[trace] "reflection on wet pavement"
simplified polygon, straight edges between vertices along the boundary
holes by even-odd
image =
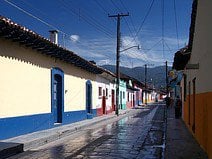
[[[151,111],[147,111],[137,114],[133,116],[126,117],[120,120],[107,125],[103,125],[98,129],[90,127],[75,134],[67,137],[57,142],[49,143],[48,145],[42,146],[36,150],[32,151],[28,151],[13,157],[10,159],[21,158],[25,159],[32,158],[32,159],[39,158],[52,158],[59,159],[65,158],[69,159],[74,158],[128,158],[137,158],[144,157],[145,153],[141,154],[144,142],[147,135],[151,127],[151,121],[157,109],[156,108]]]

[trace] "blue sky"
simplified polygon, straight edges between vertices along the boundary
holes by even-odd
[[[59,44],[88,60],[94,60],[99,65],[110,64],[115,65],[116,55],[116,18],[108,18],[108,14],[112,15],[120,13],[129,13],[129,16],[121,18],[121,50],[132,46],[139,45],[141,50],[134,48],[121,53],[121,65],[127,67],[143,66],[145,64],[153,64],[154,66],[163,65],[166,60],[172,65],[174,53],[179,49],[185,46],[188,42],[189,31],[192,0],[50,0],[0,0],[0,15],[7,17],[19,24],[24,26],[47,38],[49,37],[48,31],[54,29],[59,30]],[[164,28],[164,36],[162,36],[162,28]]]

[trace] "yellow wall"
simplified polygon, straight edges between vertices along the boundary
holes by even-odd
[[[44,68],[40,66],[30,62],[34,55],[35,62],[39,58],[39,54],[32,53],[23,48],[19,47],[16,45],[0,40],[0,74],[1,72],[0,81],[0,115],[1,118],[6,117],[26,115],[43,113],[47,113],[51,111],[51,107],[49,107],[51,99],[50,88],[50,72],[48,68]],[[40,62],[45,62],[45,58],[42,58]]]
[[[96,107],[96,102],[95,98],[97,95],[97,91],[95,79],[95,75],[94,75],[90,73],[79,69],[80,68],[75,67],[65,66],[64,64],[59,67],[66,73],[64,77],[64,89],[66,93],[64,95],[65,100],[64,103],[65,106],[64,111],[70,111],[81,110],[85,110],[86,106],[86,82],[87,80],[91,80],[92,86],[93,99],[92,100],[94,110]]]
[[[212,119],[212,99],[212,92],[210,92],[206,93],[196,94],[195,114],[195,134],[192,130],[193,120],[193,103],[192,98],[193,100],[193,95],[191,95],[190,112],[190,126],[189,123],[189,112],[188,101],[189,97],[187,95],[187,99],[185,103],[184,104],[184,114],[183,118],[188,127],[199,143],[208,154],[209,158],[212,158],[212,125],[211,127]]]
[[[1,72],[0,81],[0,118],[27,115],[46,113],[51,113],[51,67],[58,67],[64,71],[64,89],[66,93],[64,93],[64,111],[81,110],[85,110],[85,93],[86,83],[87,79],[91,79],[93,90],[93,108],[96,108],[97,87],[95,82],[96,75],[83,70],[74,66],[46,56],[39,53],[29,48],[25,48],[25,47],[13,42],[6,40],[0,38],[0,74]]]

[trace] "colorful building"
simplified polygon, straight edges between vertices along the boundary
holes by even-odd
[[[56,41],[52,42],[42,37],[36,33],[21,26],[4,17],[0,17],[0,71],[1,75],[0,82],[0,103],[0,139],[4,139],[40,130],[47,129],[66,124],[75,122],[89,118],[95,117],[99,108],[98,93],[99,81],[105,85],[104,90],[108,89],[109,90],[114,89],[114,85],[108,81],[112,81],[104,78],[107,74],[113,78],[114,78],[111,73],[80,57],[74,53],[57,45]],[[111,111],[111,105],[112,101],[108,99],[108,104],[106,104],[106,111]],[[53,30],[52,33],[56,34]]]
[[[144,90],[143,92],[144,88],[144,84],[140,83],[142,82],[134,81],[134,88],[136,89],[135,96],[135,106],[139,106],[143,104],[144,102],[143,98],[144,94]]]
[[[126,82],[124,80],[120,80],[119,89],[119,109],[126,109],[126,103],[127,99],[126,101],[127,96],[126,98],[127,93],[126,88]]]
[[[136,107],[135,106],[135,93],[136,89],[134,87],[132,83],[132,80],[129,79],[128,83],[126,85],[127,90],[126,88],[127,94],[126,105],[128,109]]]
[[[173,68],[177,70],[183,70],[183,78],[180,84],[181,88],[181,98],[183,102],[183,119],[190,131],[199,143],[203,149],[207,152],[209,158],[212,158],[212,128],[211,124],[212,118],[212,72],[211,68],[212,64],[212,52],[211,54],[212,46],[212,38],[211,33],[212,23],[211,19],[212,1],[210,0],[194,0],[191,19],[190,34],[188,47],[183,49],[176,53],[174,61]]]
[[[115,76],[114,74],[110,72],[105,70],[104,74],[98,75],[96,80],[98,89],[97,107],[97,116],[101,116],[101,115],[110,113],[114,111],[115,111],[115,92],[116,88],[115,81]]]
[[[129,109],[135,107],[135,92],[138,91],[138,90],[134,88],[134,83],[138,81],[133,78],[122,73],[120,74],[121,80],[125,81],[126,85],[126,107]]]

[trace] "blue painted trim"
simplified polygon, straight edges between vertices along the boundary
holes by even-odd
[[[56,67],[55,67],[51,69],[51,108],[52,118],[54,118],[53,113],[54,115],[54,108],[53,110],[54,104],[53,106],[54,100],[53,98],[54,94],[53,90],[54,84],[54,79],[55,75],[57,75],[61,76],[62,80],[61,83],[62,81],[62,94],[61,99],[62,97],[61,101],[62,107],[62,122],[64,119],[64,73],[60,68]]]
[[[93,117],[97,117],[97,109],[92,109]]]
[[[92,84],[90,80],[87,80],[86,83],[86,110],[88,114],[87,118],[88,116],[89,120],[91,118],[91,114],[93,114],[92,109],[93,108],[92,101]],[[88,92],[89,90],[89,86],[90,88],[90,92]]]
[[[1,118],[0,121],[0,139],[4,139],[13,137],[28,133],[29,133],[41,130],[46,129],[53,127],[53,119],[52,114],[48,113],[49,114],[42,114],[26,116],[15,117],[7,118]]]
[[[76,111],[66,112],[64,113],[64,117],[63,124],[67,124],[76,122],[87,119],[86,113],[87,114],[86,110],[82,110],[80,111]]]
[[[87,114],[86,110],[79,110],[81,111],[64,112],[63,121],[63,123],[58,125],[54,125],[53,119],[53,115],[52,113],[42,114],[33,115],[16,117],[4,118],[0,118],[0,140],[1,140],[17,136],[42,130],[43,130],[55,127],[60,126],[67,124],[69,124],[87,119]],[[97,110],[95,109],[92,110],[93,114],[93,118],[97,116]]]

